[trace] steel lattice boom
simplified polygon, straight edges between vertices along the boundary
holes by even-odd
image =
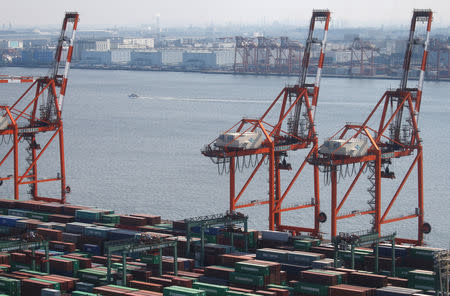
[[[269,204],[269,229],[287,230],[298,232],[307,232],[318,236],[319,230],[319,216],[320,207],[319,192],[318,167],[314,165],[314,198],[309,197],[303,203],[283,208],[283,202],[302,171],[307,164],[306,160],[301,164],[283,192],[281,188],[281,170],[292,170],[292,165],[286,162],[287,152],[302,149],[309,149],[308,157],[317,154],[318,148],[318,143],[314,120],[315,111],[317,104],[320,84],[321,72],[323,65],[330,15],[329,10],[313,10],[308,36],[303,56],[302,67],[298,84],[284,88],[260,118],[256,119],[244,118],[202,150],[202,154],[210,158],[220,166],[229,164],[230,186],[230,205],[228,209],[232,212],[238,209],[263,204]],[[262,166],[265,160],[269,163],[269,199],[262,201],[255,200],[242,204],[238,204],[243,194],[255,175]],[[314,227],[302,227],[282,225],[281,220],[281,213],[306,208],[314,208]],[[235,174],[239,164],[239,157],[245,161],[245,157],[255,159],[253,171],[236,196]],[[323,23],[323,36],[319,39],[314,34],[317,21]],[[313,45],[318,45],[319,58],[315,60],[315,64],[311,65],[313,59],[311,53]],[[307,74],[315,70],[314,82],[307,82]],[[269,118],[276,118],[277,122],[269,122]]]
[[[0,136],[3,144],[5,139],[11,139],[12,146],[7,148],[6,152],[0,159],[0,165],[1,171],[0,182],[14,180],[14,199],[19,200],[19,185],[29,185],[28,192],[34,200],[56,201],[62,203],[66,202],[66,193],[71,190],[66,184],[65,175],[63,128],[62,112],[64,96],[66,92],[68,77],[73,50],[73,45],[79,18],[78,12],[66,12],[56,50],[53,68],[50,76],[40,77],[24,77],[0,76],[0,83],[32,83],[15,103],[10,106],[0,106]],[[38,178],[37,164],[49,146],[57,136],[59,140],[59,156],[60,170],[54,178]],[[59,198],[49,197],[38,196],[38,184],[44,182],[60,182],[61,192]],[[25,142],[26,161],[24,173],[19,173],[19,148],[21,142]],[[6,172],[6,160],[12,155],[13,161],[13,174],[5,176]],[[45,133],[51,133],[50,138],[41,136]],[[38,140],[45,143],[38,144]],[[61,67],[64,63],[63,73]]]
[[[413,218],[418,218],[418,234],[417,239],[395,239],[399,241],[423,245],[423,233],[430,231],[430,226],[424,222],[423,199],[423,154],[418,122],[427,57],[430,31],[432,20],[432,10],[414,10],[407,47],[405,53],[402,78],[399,89],[386,91],[367,118],[362,124],[347,124],[319,148],[319,154],[310,156],[310,164],[323,166],[331,179],[331,237],[337,237],[337,221],[343,219],[366,214],[373,215],[373,232],[381,234],[381,225]],[[417,205],[411,212],[399,217],[388,218],[388,215],[411,173],[417,166]],[[382,179],[396,179],[395,174],[389,170],[389,165],[399,159],[416,154],[405,175],[397,184],[397,188],[387,207],[383,211],[381,202],[382,196],[381,187]],[[351,194],[354,187],[365,170],[369,171],[370,186],[368,190],[370,197],[368,209],[356,209],[347,214],[342,213],[341,209]],[[337,177],[350,165],[354,166],[359,163],[359,170],[339,203],[337,199]],[[421,52],[421,56],[413,57],[420,62],[420,76],[416,87],[409,87],[409,73],[412,68],[413,53]],[[423,38],[417,38],[416,27],[418,23],[425,23],[424,34]],[[413,50],[417,47],[421,47],[423,51]]]

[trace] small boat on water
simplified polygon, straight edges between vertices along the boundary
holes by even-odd
[[[138,97],[140,96],[135,93],[131,93],[128,97],[132,99],[133,99],[140,98]]]

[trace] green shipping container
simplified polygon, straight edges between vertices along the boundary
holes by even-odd
[[[207,296],[225,296],[226,290],[227,292],[229,288],[227,286],[223,286],[211,284],[197,282],[192,284],[194,285],[192,286],[194,289],[203,290],[205,291]]]
[[[234,273],[230,273],[230,282],[236,284],[241,284],[254,287],[263,287],[264,285],[264,277],[262,276],[238,272],[232,272]]]
[[[97,285],[102,281],[106,280],[107,274],[106,268],[105,270],[101,270],[89,268],[87,269],[83,269],[78,271],[78,277],[83,281],[90,283],[97,284]]]
[[[19,296],[21,287],[20,284],[20,280],[4,277],[0,277],[0,291],[5,293],[11,296]]]
[[[437,287],[438,283],[438,279],[433,271],[421,270],[416,269],[408,272],[408,287],[413,288],[425,290],[433,290]]]
[[[161,261],[161,255],[156,255],[146,254],[141,257],[141,262],[149,264],[159,264]]]
[[[101,221],[104,223],[117,224],[119,224],[120,220],[120,219],[119,215],[113,214],[106,214],[101,217]]]
[[[327,296],[328,294],[328,286],[324,286],[322,285],[305,282],[299,282],[295,284],[294,291],[299,293],[311,295]]]
[[[205,234],[205,239],[207,243],[215,243],[213,244],[217,243],[217,236],[213,235],[211,235]]]
[[[304,240],[294,240],[294,249],[296,250],[305,251],[309,251],[312,246],[312,241]]]
[[[364,258],[367,254],[367,252],[365,252],[355,251],[354,254],[355,261],[359,262],[363,262],[364,260]],[[338,255],[345,260],[351,260],[352,254],[351,256],[351,251],[338,251]]]
[[[186,288],[178,286],[172,286],[168,287],[165,287],[163,291],[163,295],[166,296],[206,296],[206,292],[202,290],[194,289],[190,288]]]
[[[409,249],[409,253],[410,255],[420,257],[426,259],[433,260],[435,252],[443,250],[443,249],[427,247],[419,246],[414,246],[416,247],[412,247]]]
[[[75,215],[76,218],[80,220],[89,221],[99,221],[101,220],[101,216],[100,212],[96,211],[86,210],[76,210]]]
[[[247,273],[257,275],[266,276],[270,274],[270,271],[269,266],[265,265],[259,265],[255,263],[239,262],[238,261],[235,265],[235,271],[238,272]]]
[[[246,296],[247,294],[242,292],[230,290],[229,290],[224,294],[227,296]]]
[[[34,219],[36,219],[44,222],[48,222],[49,218],[49,216],[52,214],[38,213],[34,212],[30,212],[29,217],[29,218]]]
[[[139,290],[139,289],[122,286],[116,285],[110,284],[112,285],[107,285],[107,287],[116,288],[131,291],[129,292],[134,292]]]
[[[18,271],[23,272],[24,272],[32,274],[41,276],[45,276],[49,275],[48,273],[36,271],[28,269],[22,269]]]
[[[396,265],[395,276],[398,277],[407,279],[410,271],[414,270],[413,268],[405,267],[400,267],[402,266],[397,267]]]
[[[11,228],[7,226],[0,226],[0,233],[3,234],[10,234]]]
[[[73,291],[71,295],[74,296],[97,296],[98,294],[91,293],[87,292],[77,291]]]

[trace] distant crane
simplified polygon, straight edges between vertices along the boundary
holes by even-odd
[[[314,197],[303,197],[304,202],[288,207],[283,207],[283,202],[306,165],[307,161],[303,161],[283,192],[281,186],[281,170],[292,170],[292,165],[286,162],[288,151],[293,151],[301,149],[309,149],[308,156],[316,155],[318,151],[318,142],[314,120],[318,99],[321,73],[323,65],[330,15],[329,10],[314,10],[312,16],[302,62],[302,69],[298,84],[284,88],[260,118],[256,119],[243,119],[204,148],[202,154],[212,159],[219,167],[229,165],[230,185],[229,210],[233,212],[238,209],[263,204],[269,204],[269,229],[286,230],[294,232],[305,232],[315,235],[319,235],[319,221],[325,221],[324,213],[320,213],[319,184],[319,172],[318,167],[314,166],[313,178]],[[253,199],[252,201],[242,204],[237,204],[248,186],[265,161],[269,163],[269,199],[261,201]],[[310,227],[304,227],[283,225],[281,221],[281,214],[285,212],[303,209],[314,208],[314,225]],[[235,172],[238,167],[254,165],[253,171],[236,196]],[[313,45],[318,45],[319,53],[317,63],[313,68],[316,72],[314,82],[310,83],[306,81],[312,58],[311,54]],[[324,22],[323,36],[320,40],[314,36],[316,22]],[[275,123],[269,123],[265,120],[272,117],[279,118]],[[244,160],[249,159],[248,163]]]
[[[309,160],[310,164],[322,166],[325,172],[331,179],[331,238],[337,237],[337,221],[361,215],[373,215],[372,226],[372,231],[381,235],[381,225],[414,218],[418,218],[418,232],[417,239],[396,239],[397,242],[404,242],[419,245],[423,245],[423,234],[430,231],[431,227],[428,223],[424,223],[423,190],[423,152],[418,123],[427,58],[432,17],[432,10],[414,10],[411,23],[409,37],[403,63],[403,72],[399,88],[386,91],[367,118],[362,124],[347,124],[321,146],[318,154],[311,155]],[[387,218],[389,214],[411,173],[417,166],[417,206],[413,207],[413,211],[402,216]],[[404,158],[416,154],[406,173],[397,184],[397,188],[387,207],[382,211],[382,197],[381,184],[383,179],[392,180],[396,178],[395,173],[389,170],[389,165],[399,158]],[[360,177],[367,170],[370,185],[367,190],[370,196],[368,209],[356,209],[346,214],[341,212],[342,207],[348,199]],[[422,52],[419,78],[417,87],[408,87],[413,53]],[[352,175],[353,169],[356,175],[339,203],[337,199],[338,191],[338,176]],[[424,39],[417,38],[416,27],[419,22],[425,23]],[[416,50],[416,47],[423,47],[422,51]]]
[[[356,37],[353,42],[350,48],[351,58],[350,62],[349,75],[354,76],[355,74],[353,68],[359,64],[359,72],[358,76],[370,75],[371,76],[375,75],[374,54],[374,51],[379,53],[379,49],[374,45],[366,41],[362,41],[360,37]],[[364,66],[367,65],[370,70],[366,73]]]
[[[66,203],[66,194],[70,192],[70,188],[66,184],[64,151],[62,109],[68,81],[68,75],[72,57],[75,34],[79,19],[78,12],[66,12],[56,50],[54,63],[49,76],[41,77],[22,77],[0,76],[0,83],[32,83],[12,106],[0,106],[0,143],[7,145],[12,144],[0,160],[0,183],[11,180],[14,182],[14,199],[19,200],[19,185],[29,185],[28,192],[33,199]],[[38,178],[38,161],[42,159],[44,153],[58,135],[59,141],[59,156],[60,170],[53,178]],[[38,194],[38,183],[60,182],[60,197],[43,197]],[[22,141],[26,146],[25,169],[24,173],[19,173],[19,145]],[[13,154],[13,174],[5,176],[7,169],[6,160]],[[41,136],[46,133],[51,133],[50,138]]]

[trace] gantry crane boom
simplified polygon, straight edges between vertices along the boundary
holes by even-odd
[[[14,171],[13,175],[0,176],[0,182],[14,180],[14,199],[19,200],[19,185],[29,185],[29,193],[33,199],[59,202],[64,203],[66,199],[66,194],[71,189],[66,185],[65,172],[62,111],[63,101],[66,91],[75,35],[79,19],[78,12],[67,12],[64,18],[60,36],[58,40],[51,76],[35,77],[28,76],[20,77],[0,75],[0,83],[31,83],[24,93],[10,106],[0,106],[0,137],[12,137],[12,145],[6,152],[0,162],[0,167],[5,166],[8,158],[13,154],[13,162],[12,167]],[[38,178],[37,163],[49,146],[58,135],[59,142],[59,171],[54,178]],[[45,197],[39,196],[37,188],[39,183],[56,182],[60,182],[61,193],[59,198]],[[25,150],[27,154],[24,174],[19,172],[19,145],[23,141],[27,146]],[[49,139],[40,136],[47,132],[52,133]],[[61,63],[65,63],[64,72],[60,74]],[[46,143],[42,147],[38,142],[38,138]],[[5,167],[3,173],[7,172]]]
[[[429,36],[432,22],[432,10],[414,10],[411,24],[409,37],[404,59],[403,73],[399,89],[386,91],[366,119],[362,124],[347,124],[319,148],[319,154],[310,156],[309,163],[325,167],[324,171],[330,176],[331,184],[331,236],[335,237],[337,233],[337,221],[361,215],[373,215],[372,231],[381,235],[381,225],[414,218],[418,218],[418,234],[417,239],[396,239],[396,241],[405,242],[421,245],[423,241],[423,234],[430,231],[431,227],[428,223],[424,223],[423,192],[423,152],[418,125],[418,116],[420,108],[428,51]],[[389,214],[411,173],[417,165],[417,205],[412,212],[398,217],[388,218]],[[389,170],[389,165],[398,158],[405,158],[414,154],[416,154],[402,180],[397,184],[397,188],[387,207],[383,210],[381,188],[382,179],[388,179],[395,183],[395,174]],[[355,209],[346,214],[341,213],[342,208],[351,194],[360,177],[368,169],[368,177],[370,184],[368,191],[370,195],[369,209]],[[338,191],[338,171],[340,176],[346,175],[350,164],[355,168],[355,164],[360,164],[360,168],[356,171],[356,175],[339,203],[337,199]],[[419,52],[413,49],[417,46],[423,47],[420,57],[415,60],[421,60],[417,87],[408,87],[413,54]],[[425,39],[417,38],[417,25],[421,22],[425,23]]]
[[[221,167],[229,164],[230,184],[230,211],[262,204],[269,204],[269,229],[289,230],[296,232],[307,232],[315,235],[319,235],[319,225],[320,209],[318,167],[314,166],[313,170],[314,178],[314,197],[308,198],[301,203],[287,207],[283,207],[283,202],[307,164],[306,160],[301,164],[287,184],[283,192],[281,186],[281,170],[292,170],[292,165],[286,162],[287,152],[309,148],[308,157],[318,152],[318,142],[314,120],[315,107],[317,103],[321,73],[323,65],[327,34],[331,13],[327,10],[313,10],[307,43],[302,64],[304,68],[296,85],[285,87],[279,94],[262,116],[257,119],[244,118],[209,144],[202,150],[202,154],[210,158]],[[269,200],[255,200],[242,204],[237,203],[266,159],[269,164]],[[314,227],[287,226],[281,223],[281,213],[307,208],[314,208]],[[261,158],[254,162],[254,169],[242,187],[237,195],[235,174],[239,164],[239,157],[245,161],[245,157]],[[315,83],[306,83],[308,71],[311,61],[311,51],[314,44],[320,44],[320,54],[316,67]],[[319,41],[314,35],[316,22],[324,22],[323,36]],[[271,118],[272,114],[279,120],[273,123],[269,123],[267,118]]]

